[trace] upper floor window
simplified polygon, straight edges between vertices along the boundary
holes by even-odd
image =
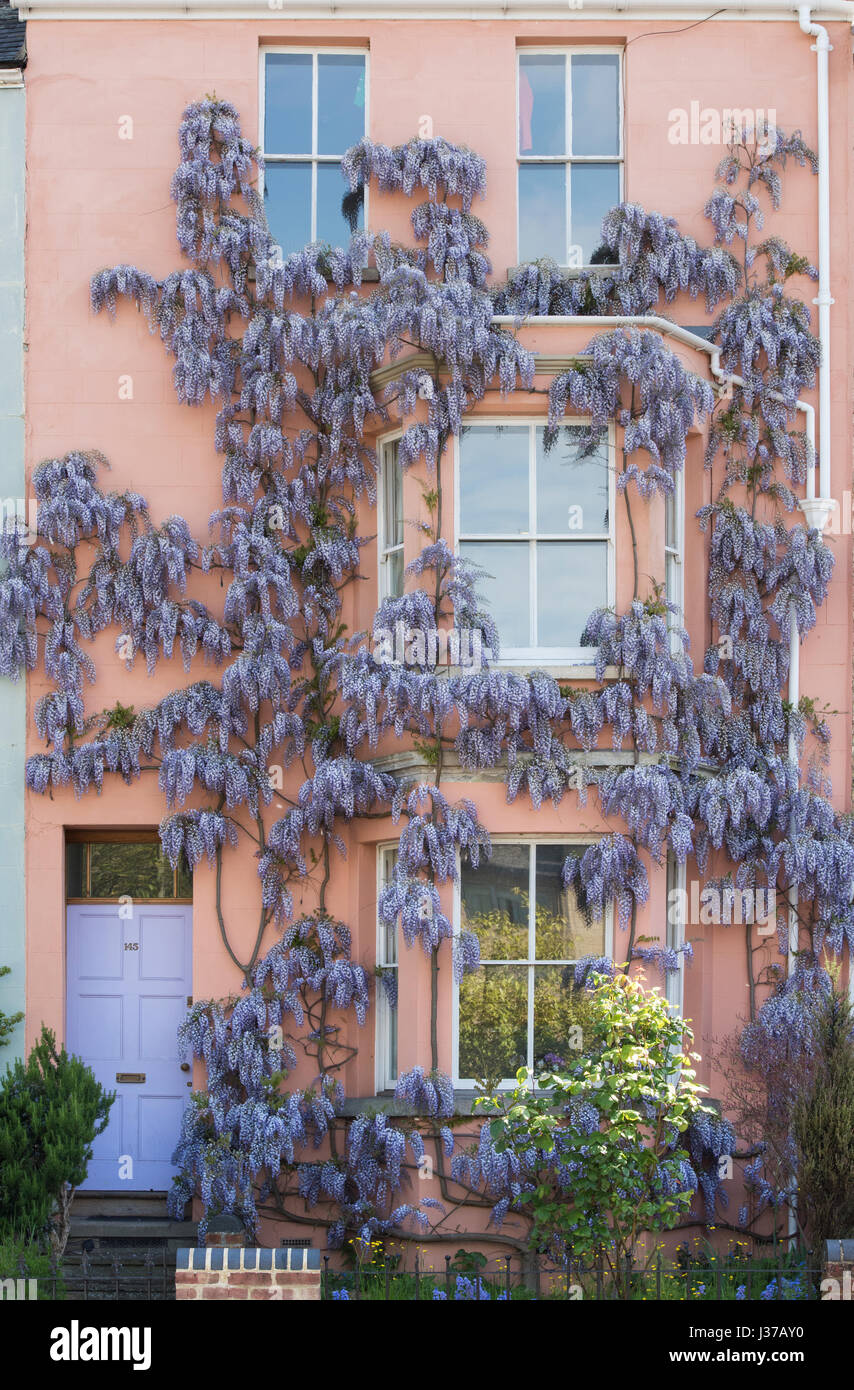
[[[590,651],[579,646],[583,630],[592,609],[610,604],[613,588],[611,530],[612,516],[610,446],[607,442],[589,457],[580,457],[582,427],[564,426],[552,448],[546,453],[543,426],[527,423],[465,425],[458,443],[458,496],[456,509],[459,552],[486,572],[478,586],[497,624],[502,658],[513,660],[590,660]]]
[[[543,1068],[552,1056],[566,1059],[573,1044],[576,1011],[570,976],[572,964],[584,955],[604,955],[609,948],[610,921],[586,921],[573,889],[562,886],[562,867],[568,855],[582,856],[587,844],[547,842],[495,843],[490,859],[475,870],[464,856],[459,886],[461,927],[479,935],[482,966],[463,978],[458,988],[457,1075],[462,1086],[482,1079],[510,1081],[520,1067]]]
[[[678,612],[667,611],[667,622],[671,637],[671,648],[676,655],[683,651],[682,643],[678,636],[678,629],[684,625],[683,606],[683,573],[682,556],[684,525],[684,473],[680,471],[675,474],[673,490],[665,496],[665,597],[668,603],[674,605]]]
[[[378,523],[378,546],[380,599],[401,597],[404,589],[404,534],[402,474],[398,461],[398,439],[384,441],[380,447],[380,481]]]
[[[590,264],[600,244],[600,225],[605,212],[621,201],[623,147],[622,142],[621,56],[616,50],[524,50],[518,56],[518,255],[521,263],[550,256],[558,265],[577,267]]]
[[[350,232],[340,206],[347,188],[341,175],[341,160],[346,150],[366,135],[367,54],[362,50],[292,50],[266,49],[262,55],[261,143],[265,161],[264,193],[268,222],[285,256],[317,240],[337,245],[348,244]]]

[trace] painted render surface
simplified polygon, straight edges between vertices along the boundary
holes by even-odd
[[[488,194],[472,208],[491,230],[490,255],[501,279],[516,260],[515,55],[520,44],[625,44],[625,198],[676,217],[682,230],[708,245],[712,228],[702,215],[722,147],[669,143],[669,112],[699,105],[776,109],[778,123],[816,145],[816,60],[796,21],[706,23],[681,33],[678,21],[591,21],[576,13],[563,22],[283,20],[32,21],[29,34],[27,468],[73,449],[100,448],[110,460],[109,488],[133,487],[147,497],[155,521],[180,512],[200,539],[220,498],[220,463],[213,447],[214,407],[188,408],[174,398],[171,361],[131,306],[121,305],[115,324],[89,313],[88,278],[105,264],[134,263],[159,277],[181,265],[168,186],[177,160],[176,130],[185,105],[209,92],[236,104],[249,135],[258,130],[259,47],[263,42],[370,46],[370,137],[388,144],[406,140],[428,113],[436,134],[469,145],[487,158]],[[27,797],[29,1036],[45,1021],[64,1034],[66,969],[63,840],[65,827],[152,827],[165,809],[151,773],[130,788],[108,777],[102,796]],[[851,55],[848,25],[831,22],[832,286],[833,493],[841,507],[851,483],[850,167]],[[831,708],[833,801],[842,809],[851,804],[851,536],[833,539],[837,563],[829,594],[801,654],[801,690]],[[694,1022],[697,1051],[734,1028],[747,1011],[743,928],[691,926],[695,957],[686,972],[684,1011]],[[394,826],[370,819],[350,829],[347,861],[337,864],[328,908],[354,930],[354,958],[373,966],[376,934],[376,844],[398,838]],[[508,806],[500,781],[466,781],[464,789],[491,833],[588,837],[607,828],[592,805],[580,809],[574,797],[534,813],[526,799]],[[686,474],[685,621],[697,667],[711,635],[705,581],[705,541],[692,517],[718,488],[703,468],[703,434],[689,436]],[[129,675],[113,650],[114,631],[94,644],[99,681],[86,692],[87,708],[150,704],[188,680],[178,657],[147,677],[141,664]],[[200,866],[193,887],[193,994],[196,999],[240,988],[216,931],[213,872]],[[399,1066],[404,1071],[429,1055],[429,965],[421,950],[401,950]],[[783,210],[765,225],[814,261],[817,253],[817,181],[794,165],[784,180]],[[246,849],[227,853],[225,916],[241,949],[255,937],[260,896],[254,858]],[[533,324],[520,330],[526,344],[552,356],[580,351],[598,329],[590,325]],[[663,578],[664,514],[661,501],[638,510],[639,574]],[[375,544],[362,551],[366,583],[346,590],[344,619],[353,631],[365,628],[377,606]],[[409,200],[370,189],[368,225],[409,243]],[[374,1092],[372,1015],[341,1078],[350,1097]],[[452,1071],[453,985],[448,955],[440,974],[440,1067]],[[665,939],[664,869],[653,872],[651,898],[638,923],[638,935]],[[617,508],[617,607],[631,598],[631,555],[624,510]],[[543,418],[543,397],[519,392],[502,404],[496,395],[483,404],[483,414]],[[708,323],[703,304],[682,298],[662,311],[688,326]],[[415,468],[405,479],[405,517],[421,515],[421,473]],[[39,751],[31,710],[47,683],[36,673],[27,694],[29,752]],[[706,355],[675,345],[685,365],[709,379]],[[295,914],[315,905],[310,883],[295,893]],[[119,398],[119,375],[132,377],[133,400]],[[364,508],[358,531],[373,536],[376,523]],[[406,528],[407,560],[420,545],[414,528]],[[120,122],[133,117],[133,139],[119,139]],[[715,1088],[715,1078],[704,1060],[699,1079]],[[765,959],[777,959],[775,938],[766,938]],[[447,505],[446,536],[453,542],[453,506]],[[797,292],[811,298],[808,282],[798,281]]]
[[[0,498],[4,507],[16,511],[25,496],[24,356],[25,132],[25,91],[20,71],[6,68],[0,75],[0,205],[4,211],[0,223]],[[0,681],[0,954],[0,966],[8,966],[11,972],[0,979],[0,1011],[10,1016],[24,1010],[26,978],[25,922],[24,779],[26,723],[26,697],[24,680],[14,683]],[[24,1049],[24,1023],[20,1023],[0,1056],[0,1066],[5,1067]]]

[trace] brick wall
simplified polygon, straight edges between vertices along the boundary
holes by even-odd
[[[210,1248],[178,1249],[176,1264],[176,1299],[181,1300],[227,1300],[320,1300],[320,1252],[312,1249],[282,1249],[240,1248],[230,1245]]]

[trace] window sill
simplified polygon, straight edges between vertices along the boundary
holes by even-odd
[[[419,1119],[431,1118],[414,1108],[410,1102],[395,1099],[392,1091],[371,1096],[347,1097],[343,1103],[340,1113],[347,1118],[362,1114],[375,1114],[384,1113],[393,1117]],[[474,1114],[473,1106],[479,1094],[473,1090],[455,1090],[455,1108],[454,1115],[465,1117]],[[440,1125],[444,1121],[444,1117],[434,1117]]]
[[[339,1113],[346,1118],[352,1118],[362,1114],[375,1115],[383,1113],[393,1118],[418,1119],[430,1119],[421,1111],[415,1110],[409,1102],[394,1100],[393,1092],[361,1097],[348,1097],[344,1102]],[[464,1089],[455,1089],[455,1108],[453,1117],[433,1117],[440,1126],[448,1119],[472,1117],[478,1120],[485,1119],[486,1115],[475,1114],[474,1103],[481,1093]],[[723,1114],[722,1100],[707,1095],[703,1101],[719,1115]],[[510,1095],[516,1082],[508,1082],[503,1088],[499,1088],[500,1093]]]
[[[577,278],[585,274],[594,273],[601,273],[606,274],[621,270],[619,263],[598,263],[579,266],[557,265],[557,271],[567,278]],[[507,274],[508,280],[527,265],[536,263],[536,261],[518,262],[517,265],[508,267]]]
[[[507,655],[491,663],[490,670],[524,671],[528,673],[541,672],[561,680],[596,680],[596,665],[591,661],[579,661],[569,658],[565,661],[558,659],[548,659],[538,662],[536,657]],[[604,679],[618,679],[620,672],[618,666],[607,666],[604,673]],[[467,668],[458,668],[462,672]]]

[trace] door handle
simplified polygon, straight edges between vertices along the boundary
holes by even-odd
[[[184,1072],[190,1072],[190,1063],[185,1062],[181,1064],[180,1069]]]

